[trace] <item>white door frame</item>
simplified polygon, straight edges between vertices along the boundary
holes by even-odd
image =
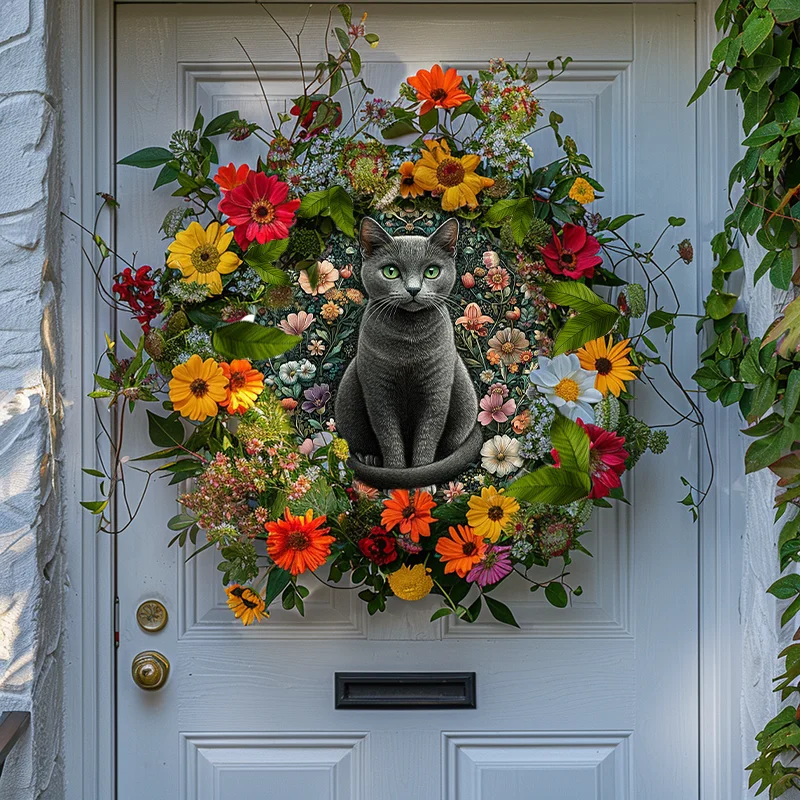
[[[113,538],[94,532],[94,522],[76,503],[93,490],[94,480],[82,475],[79,467],[93,460],[96,430],[95,414],[84,398],[91,387],[91,369],[103,351],[102,328],[110,328],[111,317],[96,300],[92,276],[82,264],[76,230],[66,225],[63,243],[64,394],[67,408],[62,456],[69,583],[66,605],[65,706],[66,723],[65,752],[67,800],[115,799],[115,552]],[[716,460],[715,488],[703,506],[699,524],[699,654],[700,800],[731,800],[741,795],[743,785],[739,712],[741,657],[738,609],[741,569],[741,539],[744,516],[743,450],[736,413],[703,401],[707,430]],[[63,209],[76,219],[92,219],[96,209],[96,192],[114,187],[114,143],[115,5],[133,0],[62,0],[51,5],[51,29],[59,31],[62,51]],[[727,214],[727,174],[738,155],[741,132],[734,98],[718,90],[709,92],[696,106],[698,139],[695,187],[698,213],[695,264],[701,275],[699,293],[703,298],[710,289],[711,266],[709,241]],[[718,0],[697,0],[697,76],[705,70],[718,37],[712,17]],[[113,225],[100,232],[109,243],[114,241]],[[238,0],[176,0],[180,2],[234,2]],[[98,320],[95,324],[78,324],[78,320]],[[598,0],[573,0],[589,4]]]

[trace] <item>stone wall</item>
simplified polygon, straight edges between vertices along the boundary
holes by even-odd
[[[60,248],[58,114],[57,36],[49,36],[47,6],[57,0],[3,0],[0,18],[0,710],[28,710],[33,714],[30,728],[11,753],[0,780],[0,798],[63,798],[61,634],[65,573],[61,539],[56,455],[60,412],[58,389],[58,256]]]

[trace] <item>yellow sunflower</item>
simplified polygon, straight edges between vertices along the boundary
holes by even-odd
[[[617,398],[625,388],[624,381],[636,379],[639,367],[632,364],[628,356],[631,350],[629,338],[614,344],[610,335],[607,340],[603,337],[587,343],[577,351],[580,364],[583,369],[597,371],[597,377],[595,381],[595,388],[605,395],[610,392]]]
[[[234,584],[226,588],[227,604],[236,617],[246,626],[256,621],[260,622],[263,617],[269,617],[269,613],[265,609],[265,602],[259,593],[249,587]]]
[[[480,496],[475,495],[470,497],[468,503],[467,522],[473,528],[476,535],[482,538],[487,538],[494,542],[498,540],[503,530],[511,524],[513,515],[520,509],[518,502],[512,498],[504,495],[504,490],[491,486],[482,488]]]
[[[212,221],[205,229],[194,220],[185,230],[179,232],[168,248],[169,254],[166,264],[171,268],[181,270],[184,282],[195,282],[208,285],[211,294],[219,294],[222,290],[221,275],[233,272],[241,263],[241,259],[228,249],[233,239],[233,231],[229,231],[228,226]]]
[[[388,575],[387,579],[394,594],[400,599],[408,601],[418,601],[428,595],[433,587],[433,582],[429,575],[430,570],[426,568],[424,564],[417,564],[412,567],[403,565],[397,570]]]
[[[470,154],[459,157],[452,156],[448,144],[444,139],[439,142],[435,140],[425,140],[426,151],[422,152],[420,159],[415,163],[414,176],[416,185],[427,191],[435,192],[441,195],[443,211],[453,211],[465,205],[473,208],[478,205],[477,194],[485,188],[493,185],[495,180],[478,175],[475,171],[481,162],[478,155]]]
[[[172,373],[173,377],[169,384],[169,395],[174,407],[181,415],[197,421],[203,421],[210,416],[215,416],[218,412],[218,403],[225,401],[228,396],[228,380],[219,364],[212,357],[203,361],[199,355],[193,354],[188,361],[173,368]]]
[[[591,184],[583,177],[577,177],[569,191],[569,197],[582,205],[592,203],[595,199],[595,191]]]

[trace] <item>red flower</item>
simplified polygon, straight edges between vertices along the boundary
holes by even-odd
[[[112,287],[113,291],[117,294],[123,302],[127,303],[133,312],[133,316],[140,324],[144,333],[148,333],[150,329],[150,322],[162,312],[164,307],[161,301],[157,299],[153,288],[157,282],[150,277],[151,266],[141,266],[134,276],[131,268],[126,268],[116,276],[117,280]]]
[[[295,211],[300,205],[300,199],[287,200],[289,186],[273,175],[268,176],[261,172],[251,171],[247,176],[243,184],[229,190],[219,204],[219,211],[229,217],[229,223],[235,227],[234,236],[241,249],[245,251],[254,240],[263,245],[270,240],[283,239],[289,237],[289,229],[294,222]]]
[[[553,232],[553,240],[540,250],[547,267],[552,273],[572,279],[578,279],[583,277],[592,278],[596,267],[602,263],[602,258],[596,254],[600,251],[600,243],[581,226],[567,223],[563,226],[561,239]]]
[[[396,560],[397,556],[396,543],[395,537],[386,532],[386,530],[380,526],[374,526],[368,535],[360,540],[358,544],[359,549],[364,556],[374,563],[380,566],[388,564]]]
[[[342,113],[341,106],[335,102],[336,116],[332,121],[324,122],[321,124],[313,124],[318,108],[322,104],[322,100],[317,99],[311,101],[309,110],[300,118],[299,123],[304,130],[300,135],[299,139],[308,139],[320,134],[327,129],[333,130],[341,124],[342,118]],[[294,105],[289,111],[292,116],[300,117],[300,109],[298,105]],[[330,106],[326,105],[323,109],[322,113],[325,119],[329,119],[330,113]]]
[[[588,498],[595,499],[606,497],[612,489],[621,486],[620,476],[625,470],[625,462],[629,454],[624,448],[625,439],[613,432],[605,430],[595,424],[586,424],[579,418],[576,422],[586,431],[590,439],[590,471],[592,482],[592,489]]]
[[[250,172],[250,168],[247,164],[243,164],[237,168],[233,162],[226,166],[221,165],[218,170],[213,179],[215,183],[219,186],[223,194],[232,189],[243,184]]]

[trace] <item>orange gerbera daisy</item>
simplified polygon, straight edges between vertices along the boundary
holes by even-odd
[[[243,164],[237,168],[232,161],[228,166],[220,166],[213,179],[224,193],[238,186],[244,184],[250,171],[250,167],[246,164]]]
[[[472,527],[461,525],[449,528],[450,537],[443,537],[438,540],[435,548],[445,565],[444,574],[456,572],[459,577],[464,578],[473,567],[482,560],[487,546],[481,537],[477,535]]]
[[[455,68],[449,68],[445,74],[440,65],[436,64],[429,70],[421,69],[413,76],[407,78],[407,83],[416,90],[417,99],[422,102],[419,112],[422,116],[434,107],[447,109],[457,107],[472,98],[462,88],[462,78],[457,72]]]
[[[609,391],[617,398],[625,388],[625,381],[636,379],[639,367],[632,364],[627,355],[631,352],[630,339],[625,339],[613,345],[613,338],[609,335],[608,340],[604,337],[588,342],[576,352],[582,368],[591,371],[596,371],[595,388],[605,396]]]
[[[415,490],[413,499],[407,489],[397,489],[390,492],[390,499],[383,500],[385,508],[382,513],[381,523],[388,532],[398,525],[401,533],[409,535],[414,542],[419,542],[420,536],[430,536],[430,523],[435,521],[430,512],[436,505],[431,494],[421,490]]]
[[[264,388],[263,374],[252,367],[250,361],[244,359],[232,360],[229,364],[223,361],[220,366],[227,381],[228,398],[220,402],[221,406],[226,407],[229,413],[234,414],[246,411],[254,406],[256,400]]]
[[[335,537],[329,534],[330,528],[322,527],[326,520],[325,516],[314,518],[311,508],[302,516],[294,516],[287,506],[283,518],[265,523],[265,528],[268,532],[267,545],[267,553],[279,567],[296,575],[307,571],[313,571],[324,564],[331,551],[330,545],[335,541]]]
[[[404,161],[399,168],[400,179],[399,192],[403,198],[415,198],[424,194],[424,189],[416,183],[415,170],[415,165],[410,161]]]

